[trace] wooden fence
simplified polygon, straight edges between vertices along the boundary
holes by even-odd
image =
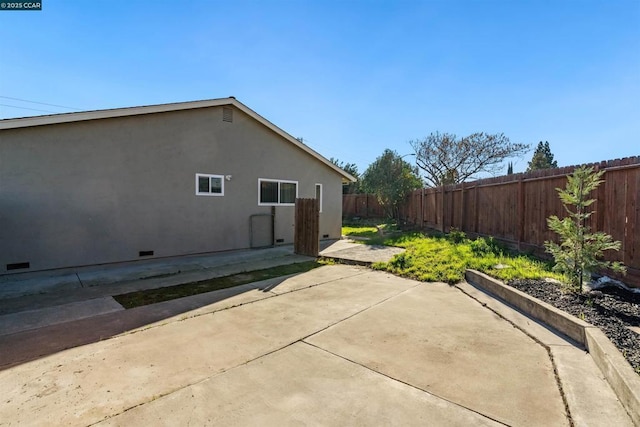
[[[565,188],[567,174],[572,173],[576,166],[510,175],[447,186],[417,190],[409,196],[401,212],[403,220],[421,227],[434,228],[446,232],[453,228],[475,235],[492,236],[515,245],[521,250],[530,250],[541,256],[544,252],[544,241],[556,239],[556,235],[547,228],[547,218],[552,215],[565,217],[565,211],[555,188]],[[624,282],[640,288],[640,156],[597,163],[592,165],[596,170],[605,170],[604,181],[592,196],[596,201],[593,206],[595,212],[589,221],[593,231],[604,231],[623,244],[619,253],[609,251],[605,259],[622,261],[628,267],[628,275]]]
[[[342,215],[344,219],[361,218],[382,218],[385,216],[384,211],[373,194],[344,194],[342,202]]]
[[[453,185],[414,191],[408,198],[400,210],[401,219],[420,228],[432,228],[447,232],[453,227],[470,235],[492,236],[515,246],[520,250],[532,252],[540,256],[547,256],[544,251],[544,241],[556,239],[556,235],[547,228],[547,218],[552,215],[565,217],[565,211],[555,188],[565,188],[567,174],[572,173],[576,166],[562,168],[515,174]],[[605,170],[604,181],[592,196],[596,201],[593,206],[595,212],[588,222],[592,230],[605,232],[623,244],[619,252],[608,251],[605,259],[621,261],[628,267],[628,275],[621,280],[630,285],[640,287],[640,156],[591,164],[596,170]],[[346,204],[343,200],[343,213]]]
[[[304,199],[298,198],[295,203],[295,217],[294,240],[294,253],[309,256],[318,256],[319,250],[319,203],[318,199]]]

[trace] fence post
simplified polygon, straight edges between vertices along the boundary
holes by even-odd
[[[366,218],[369,218],[369,200],[370,194],[367,193],[365,196],[366,208]]]
[[[461,190],[460,203],[460,231],[465,231],[464,222],[464,209],[465,205],[464,200],[464,182],[462,182],[461,185],[460,192]]]
[[[442,188],[441,195],[441,230],[444,234],[445,230],[445,210],[446,212],[445,205],[445,186],[441,184],[441,190]]]
[[[421,190],[421,218],[420,229],[422,230],[424,227],[424,186]]]
[[[478,201],[478,194],[479,186],[477,182],[474,188],[474,231],[477,235],[478,231],[478,214],[479,210]]]
[[[521,242],[524,241],[525,222],[524,218],[525,214],[525,200],[523,178],[521,174],[518,181],[518,229],[517,233],[518,239],[517,245],[519,252],[521,249]]]
[[[594,228],[598,231],[604,231],[605,207],[606,191],[607,187],[606,178],[606,168],[605,172],[602,178],[606,181],[596,189],[596,203],[595,224],[593,224]],[[596,165],[593,171],[597,172],[601,169],[600,165]]]

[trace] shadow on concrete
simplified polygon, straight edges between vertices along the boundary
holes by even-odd
[[[59,306],[60,310],[68,309],[63,304],[81,304],[98,298],[109,299],[114,295],[131,291],[175,285],[289,263],[305,261],[310,258],[294,255],[292,247],[280,247],[257,251],[240,251],[227,254],[185,257],[168,260],[156,260],[132,265],[103,267],[90,272],[94,281],[115,283],[83,288],[64,289],[46,288],[59,291],[1,300],[0,315],[4,315],[4,321],[23,322],[22,318],[14,317],[10,320],[5,316],[29,310],[35,326],[25,331],[24,324],[13,333],[0,334],[0,370],[48,356],[64,350],[104,340],[161,322],[197,310],[197,315],[251,302],[269,297],[273,289],[295,274],[125,310],[120,310],[114,301],[116,311],[88,313],[89,317],[79,318],[70,313],[50,322],[39,310]],[[388,260],[404,249],[356,244],[347,240],[321,241],[321,257],[330,258],[343,262],[370,266],[372,262]],[[163,278],[157,275],[168,272],[183,272]],[[34,286],[41,286],[39,276],[33,278]],[[222,301],[244,295],[227,304]],[[209,312],[202,308],[217,303]],[[88,281],[88,272],[79,275]],[[216,275],[210,275],[215,267]]]
[[[188,312],[198,310],[193,316],[206,314],[270,297],[270,291],[286,280],[299,274],[294,274],[267,280],[185,297],[163,302],[52,325],[16,333],[0,336],[0,371],[72,348],[90,344],[134,331],[182,315],[173,321],[191,317]],[[208,310],[202,308],[250,292],[255,290],[255,296],[242,298],[233,303],[219,305]]]

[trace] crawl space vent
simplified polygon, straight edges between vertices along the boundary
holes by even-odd
[[[18,263],[8,264],[6,266],[6,270],[8,271],[22,269],[29,269],[30,267],[30,263],[28,262],[22,262]]]

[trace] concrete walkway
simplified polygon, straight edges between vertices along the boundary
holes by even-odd
[[[386,262],[392,259],[392,257],[405,251],[406,249],[394,247],[378,245],[371,245],[354,243],[354,241],[347,239],[342,239],[333,243],[321,250],[320,255],[325,258],[338,260],[344,262],[359,265],[369,265],[376,262]]]
[[[215,293],[206,294],[172,303],[162,303],[125,311],[112,297],[124,293],[171,286],[316,259],[294,254],[292,245],[264,249],[248,250],[169,258],[87,267],[61,271],[50,271],[0,276],[0,349],[0,367],[12,365],[48,355],[65,349],[98,341],[244,292],[256,288],[252,284]],[[403,249],[393,248],[375,249],[347,240],[321,242],[321,256],[337,259],[347,257],[346,261],[367,264],[377,261],[386,261]]]
[[[476,425],[555,426],[570,425],[570,418],[578,425],[631,425],[629,419],[587,353],[529,319],[464,284],[459,288],[437,283],[424,284],[355,266],[338,265],[322,267],[290,278],[263,282],[218,297],[216,302],[108,339],[68,350],[0,371],[0,425],[189,425]],[[165,303],[185,307],[193,296]],[[89,318],[83,327],[100,327],[100,318]]]
[[[315,258],[295,254],[292,244],[270,248],[241,250],[198,255],[153,259],[93,266],[35,272],[0,275],[0,315],[19,311],[24,308],[31,309],[52,306],[62,301],[61,296],[66,295],[66,302],[83,301],[87,299],[114,295],[125,292],[173,285],[177,283],[185,283],[265,268],[312,260]],[[348,239],[341,240],[321,241],[320,248],[320,256],[363,264],[389,260],[396,254],[405,251],[399,248],[358,244]]]
[[[294,254],[292,245],[286,245],[271,248],[242,250],[207,254],[153,259],[65,269],[4,275],[0,275],[0,300],[4,300],[3,306],[10,304],[6,300],[30,295],[57,294],[78,295],[81,300],[87,295],[95,296],[115,295],[109,286],[120,283],[123,288],[144,287],[143,283],[147,282],[154,286],[165,283],[174,283],[175,279],[193,281],[244,271],[264,268],[312,259]],[[84,289],[92,289],[89,293]],[[169,279],[164,281],[156,279]]]

